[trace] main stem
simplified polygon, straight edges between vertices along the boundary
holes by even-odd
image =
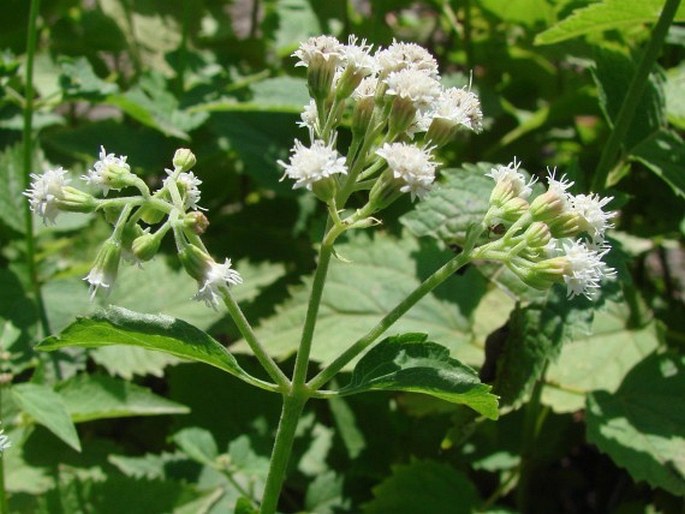
[[[628,88],[627,92],[616,118],[613,130],[604,146],[592,183],[593,190],[600,191],[605,188],[609,173],[616,160],[619,153],[621,144],[630,126],[641,98],[645,90],[649,75],[659,54],[669,28],[672,23],[681,0],[666,0],[658,21],[653,30],[649,41]]]

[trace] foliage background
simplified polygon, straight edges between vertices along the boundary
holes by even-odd
[[[275,163],[304,132],[295,125],[307,97],[303,73],[289,56],[306,37],[322,33],[355,34],[381,46],[397,39],[419,42],[437,55],[446,84],[471,84],[481,97],[486,118],[485,133],[456,142],[443,152],[442,188],[412,211],[408,200],[394,207],[374,234],[348,238],[338,252],[352,263],[336,262],[331,270],[313,357],[323,363],[365,330],[460,243],[462,209],[475,209],[490,185],[480,177],[489,163],[508,163],[516,155],[529,172],[543,176],[547,167],[557,167],[587,191],[662,1],[513,0],[411,1],[203,0],[44,0],[40,9],[32,172],[61,164],[77,177],[91,166],[101,145],[121,155],[153,186],[178,146],[190,147],[199,158],[195,173],[204,180],[202,203],[211,222],[206,241],[215,256],[231,256],[246,280],[234,293],[275,356],[290,366],[325,213],[312,197],[291,191]],[[498,422],[476,419],[468,410],[418,396],[378,394],[311,404],[302,422],[281,511],[318,513],[489,512],[680,512],[685,486],[683,379],[683,265],[685,129],[685,26],[674,23],[608,181],[620,218],[611,236],[620,280],[606,289],[597,309],[583,300],[568,302],[557,289],[545,297],[527,290],[496,268],[473,265],[417,306],[395,330],[426,332],[493,384],[502,398],[502,416]],[[259,497],[278,414],[278,399],[209,368],[122,346],[39,355],[31,349],[41,337],[40,315],[26,265],[22,156],[22,110],[29,1],[5,0],[0,27],[0,326],[3,424],[14,445],[2,458],[11,512],[232,512],[239,495]],[[109,226],[88,215],[65,215],[51,228],[35,223],[39,274],[50,333],[58,333],[78,316],[93,312],[83,279]],[[245,368],[258,370],[225,316],[189,300],[196,286],[180,269],[170,246],[142,270],[127,266],[106,303],[183,318],[229,345]],[[58,404],[68,419],[49,411]]]

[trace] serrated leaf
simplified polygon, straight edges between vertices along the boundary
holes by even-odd
[[[535,44],[540,45],[556,43],[593,32],[624,28],[631,28],[639,24],[655,22],[659,17],[664,4],[664,0],[641,0],[637,1],[615,0],[606,0],[574,10],[571,15],[535,37]],[[676,14],[675,21],[682,21],[685,17],[685,6],[681,5]]]
[[[460,168],[442,170],[440,183],[412,211],[401,217],[401,222],[417,237],[430,236],[450,244],[458,244],[463,243],[466,231],[471,224],[481,222],[489,206],[488,200],[494,184],[491,178],[484,175],[492,169],[493,164],[483,163],[474,164],[465,164]]]
[[[218,455],[218,449],[213,436],[210,431],[197,427],[189,427],[178,432],[171,438],[187,455],[198,462],[211,466]]]
[[[640,143],[631,150],[631,157],[638,160],[668,184],[677,195],[685,198],[685,141],[675,132],[665,129],[661,129]]]
[[[67,410],[66,406],[60,395],[47,386],[30,383],[23,383],[12,387],[11,390],[14,400],[20,408],[38,423],[44,426],[63,441],[77,451],[82,451],[76,429]]]
[[[433,241],[428,240],[420,242],[409,236],[400,239],[380,233],[374,235],[373,240],[367,233],[353,233],[348,242],[336,246],[337,251],[351,262],[345,263],[335,260],[331,262],[317,324],[312,352],[312,359],[325,363],[329,362],[345,348],[363,335],[435,270],[454,255],[439,249]],[[483,343],[472,335],[472,319],[476,308],[488,288],[487,280],[474,270],[468,270],[464,275],[452,277],[418,303],[390,329],[390,333],[405,332],[428,332],[432,340],[449,348],[455,357],[471,365],[479,365],[483,359]],[[306,278],[304,287],[293,288],[291,298],[278,308],[276,314],[257,327],[256,334],[271,354],[280,359],[286,358],[297,350],[308,302],[310,278]],[[231,347],[236,351],[247,351],[245,343]]]
[[[73,346],[94,348],[119,344],[139,347],[144,349],[164,352],[182,358],[211,365],[240,378],[250,380],[250,377],[238,364],[234,357],[219,343],[204,332],[181,320],[163,315],[147,315],[116,307],[111,307],[87,318],[82,318],[71,324],[58,336],[52,336],[35,345],[37,350],[48,351]]]
[[[546,384],[542,394],[542,402],[552,407],[555,412],[572,412],[583,408],[586,395],[594,390],[616,391],[627,372],[659,346],[659,329],[655,321],[641,327],[633,327],[628,324],[630,313],[625,304],[608,303],[606,309],[596,313],[591,333],[584,337],[579,337],[565,344],[558,359],[549,366],[546,375]]]
[[[545,301],[529,305],[512,313],[503,350],[497,361],[497,377],[494,389],[495,393],[501,396],[503,405],[517,405],[528,395],[548,362],[555,360],[562,348],[563,344],[575,336],[587,334],[592,322],[595,305],[582,298],[578,298],[574,301],[568,300],[559,289],[550,290]]]
[[[379,390],[423,393],[449,402],[467,405],[481,414],[491,419],[498,418],[498,404],[497,397],[490,393],[491,386],[482,383],[474,370],[449,356],[449,349],[428,341],[426,334],[405,334],[400,336],[390,337],[380,342],[364,355],[355,366],[349,383],[339,391],[344,396]]]
[[[445,464],[432,461],[417,461],[407,465],[396,466],[391,476],[373,489],[375,498],[363,507],[364,514],[389,514],[443,513],[458,514],[470,514],[475,509],[478,496],[475,487],[464,474]]]
[[[632,369],[615,392],[597,391],[588,397],[587,408],[587,439],[606,453],[620,466],[626,468],[636,481],[644,480],[654,487],[660,487],[676,495],[685,495],[685,399],[682,394],[685,389],[685,358],[678,355],[661,355],[653,354]]]
[[[146,416],[168,414],[186,414],[190,412],[187,407],[159,396],[144,388],[126,381],[103,375],[91,375],[84,374],[76,376],[64,383],[59,385],[57,389],[63,400],[68,413],[75,423],[98,419],[115,418],[133,416]]]

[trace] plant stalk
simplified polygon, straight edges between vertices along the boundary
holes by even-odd
[[[608,176],[618,157],[622,143],[632,122],[640,100],[646,88],[649,74],[655,63],[681,0],[666,0],[660,16],[654,28],[650,39],[639,62],[638,67],[631,81],[616,118],[614,127],[604,147],[592,181],[592,190],[599,192],[605,189]]]

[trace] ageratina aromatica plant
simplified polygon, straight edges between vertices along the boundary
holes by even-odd
[[[90,284],[91,296],[114,288],[121,259],[139,263],[154,258],[165,235],[172,234],[183,267],[198,284],[196,298],[215,310],[224,306],[270,378],[267,382],[245,372],[224,348],[210,338],[197,337],[177,320],[163,326],[158,321],[117,311],[110,312],[108,321],[124,331],[147,324],[150,338],[141,345],[214,365],[255,386],[282,396],[283,407],[261,502],[253,506],[248,499],[241,500],[245,512],[275,513],[298,423],[305,404],[311,399],[326,399],[377,389],[421,392],[470,407],[486,418],[498,417],[497,398],[472,369],[449,356],[448,350],[415,333],[376,341],[415,304],[463,266],[474,260],[499,262],[529,286],[544,290],[562,283],[570,296],[582,295],[592,299],[614,271],[602,261],[609,249],[605,236],[615,214],[604,210],[610,198],[569,192],[573,183],[552,171],[547,174],[546,191],[533,195],[534,180],[524,176],[518,162],[493,167],[486,175],[494,180],[485,217],[468,228],[461,250],[427,278],[362,337],[348,343],[330,363],[311,376],[310,353],[329,264],[339,237],[350,230],[371,229],[382,222],[382,211],[404,195],[417,203],[435,187],[439,163],[438,150],[454,139],[482,130],[482,113],[478,96],[468,88],[443,87],[435,58],[420,45],[398,42],[378,50],[352,36],[346,45],[330,35],[307,39],[296,52],[297,66],[306,67],[310,101],[302,113],[300,125],[307,130],[308,141],[295,140],[288,161],[280,161],[283,181],[290,181],[295,189],[307,189],[327,206],[328,214],[292,376],[287,376],[264,347],[233,297],[230,289],[243,281],[229,259],[215,260],[201,239],[209,222],[199,208],[201,182],[191,170],[197,160],[190,150],[178,149],[160,189],[153,191],[133,173],[124,156],[118,157],[101,148],[99,159],[82,179],[103,194],[101,198],[70,185],[67,172],[60,167],[35,176],[27,195],[33,211],[52,223],[61,211],[102,212],[114,227],[109,238],[103,242],[90,272],[84,279]],[[342,388],[322,389],[351,361],[369,349],[358,361],[350,383]],[[179,343],[162,343],[152,335],[174,333],[179,330]],[[67,345],[58,338],[49,338],[39,346],[47,351]],[[350,144],[342,148],[338,135],[342,124],[351,130]],[[355,208],[347,205],[353,196]]]

